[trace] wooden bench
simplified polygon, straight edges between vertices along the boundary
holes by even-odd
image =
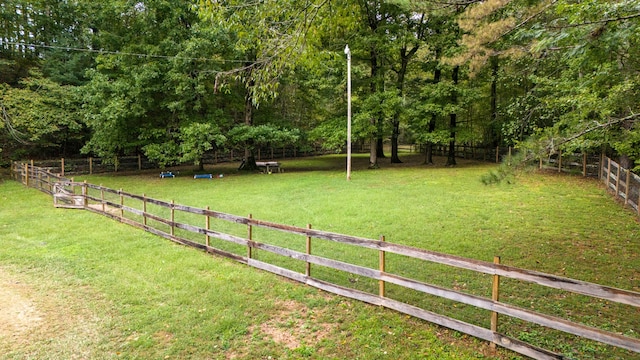
[[[261,171],[266,173],[271,174],[274,169],[278,172],[283,172],[283,170],[279,162],[273,161],[264,162],[260,162],[256,161],[256,166],[261,169],[265,169]]]

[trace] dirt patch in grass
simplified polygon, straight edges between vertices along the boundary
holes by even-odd
[[[268,319],[260,324],[256,324],[250,327],[246,338],[260,338],[264,341],[271,342],[284,347],[290,350],[294,350],[306,347],[314,347],[325,338],[329,337],[338,325],[326,323],[322,321],[325,309],[313,309],[301,302],[293,300],[279,300],[275,305],[275,310]],[[227,359],[233,359],[247,355],[237,353],[227,353]]]
[[[32,283],[25,277],[0,268],[0,353],[8,359],[21,358],[55,359],[59,358],[76,359],[93,358],[96,354],[98,341],[101,337],[101,324],[103,320],[96,316],[82,301],[83,289],[59,288],[41,288],[36,282]]]
[[[285,300],[276,304],[278,311],[267,321],[250,329],[251,333],[258,331],[265,337],[292,350],[298,348],[303,345],[309,346],[313,346],[326,337],[334,327],[330,324],[318,322],[319,314],[309,309],[305,304],[292,300]]]
[[[31,295],[32,291],[29,286],[11,277],[0,268],[0,338],[9,338],[12,343],[24,343],[26,335],[32,330],[42,325],[44,315],[37,307],[31,299]]]

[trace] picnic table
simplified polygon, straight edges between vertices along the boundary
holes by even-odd
[[[268,161],[264,162],[260,161],[256,161],[256,166],[259,168],[264,169],[261,171],[271,174],[274,168],[278,172],[283,172],[283,170],[280,163],[276,161]]]

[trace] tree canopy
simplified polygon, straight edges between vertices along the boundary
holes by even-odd
[[[453,146],[463,144],[484,147],[515,146],[542,157],[561,151],[606,151],[632,160],[640,168],[640,5],[637,1],[501,0],[470,1],[344,0],[265,1],[237,0],[187,2],[176,0],[112,0],[97,2],[86,0],[6,0],[0,6],[0,157],[5,161],[27,157],[73,156],[82,153],[114,160],[116,156],[142,153],[163,167],[185,162],[200,165],[205,153],[221,149],[243,150],[249,160],[260,146],[320,146],[341,152],[346,146],[346,60],[343,51],[347,43],[352,51],[353,141],[370,147],[370,166],[403,161],[397,151],[399,142],[423,145],[428,163],[432,145]],[[388,141],[392,145],[389,161],[382,145]]]

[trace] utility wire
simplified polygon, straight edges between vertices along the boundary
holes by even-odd
[[[191,60],[207,62],[234,63],[246,63],[246,60],[240,60],[218,59],[200,57],[200,58],[182,56],[160,55],[114,51],[104,50],[100,50],[85,48],[80,48],[65,46],[59,46],[42,44],[24,43],[20,42],[4,41],[0,39],[0,45],[4,44],[32,48],[40,48],[71,51],[93,53],[104,55],[112,55],[131,56],[151,58],[187,60],[191,61]]]

